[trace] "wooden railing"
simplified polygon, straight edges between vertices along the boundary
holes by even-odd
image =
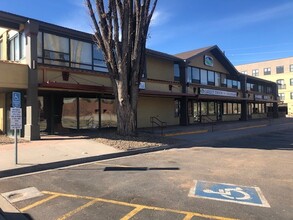
[[[152,131],[154,134],[154,129],[155,125],[161,129],[161,135],[163,135],[163,130],[167,125],[167,123],[162,121],[158,118],[153,116],[154,117],[150,117],[150,121],[152,125]]]

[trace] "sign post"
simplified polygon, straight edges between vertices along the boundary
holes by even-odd
[[[21,93],[19,92],[13,92],[12,95],[12,107],[10,110],[10,129],[13,130],[14,130],[14,136],[15,154],[15,164],[18,164],[18,148],[17,133],[17,129],[22,129],[22,118],[21,99]]]

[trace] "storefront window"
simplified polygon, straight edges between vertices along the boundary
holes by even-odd
[[[63,98],[63,102],[62,113],[61,123],[63,128],[77,129],[77,98]],[[57,127],[58,127],[59,118],[56,119]],[[59,129],[60,132],[60,128],[56,128]]]
[[[45,131],[47,128],[47,122],[45,114],[44,103],[44,97],[38,97],[39,109],[39,121],[40,131]]]
[[[201,115],[207,115],[208,111],[208,103],[206,102],[201,102]]]
[[[79,98],[79,128],[82,129],[92,129],[99,128],[99,103],[97,98]]]
[[[233,104],[232,103],[228,103],[228,114],[233,114]]]
[[[208,114],[211,115],[215,115],[215,103],[213,102],[208,102]]]
[[[114,101],[113,99],[101,99],[101,127],[117,127],[117,115],[115,106]]]

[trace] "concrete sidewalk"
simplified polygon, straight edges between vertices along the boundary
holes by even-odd
[[[101,155],[117,153],[121,151],[112,147],[97,142],[87,138],[86,136],[57,136],[45,136],[40,140],[23,143],[18,143],[18,162],[16,165],[15,154],[15,148],[14,144],[0,145],[0,178],[3,171],[6,171],[29,167],[37,166],[43,164],[55,163],[57,162],[80,159],[91,157],[95,157]]]

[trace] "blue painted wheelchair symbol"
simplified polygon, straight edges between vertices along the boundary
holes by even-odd
[[[270,207],[268,203],[262,194],[258,187],[236,186],[238,185],[228,184],[218,183],[202,181],[196,181],[195,187],[191,189],[190,196],[195,197],[224,201],[244,204],[249,205],[259,206],[266,207]]]

